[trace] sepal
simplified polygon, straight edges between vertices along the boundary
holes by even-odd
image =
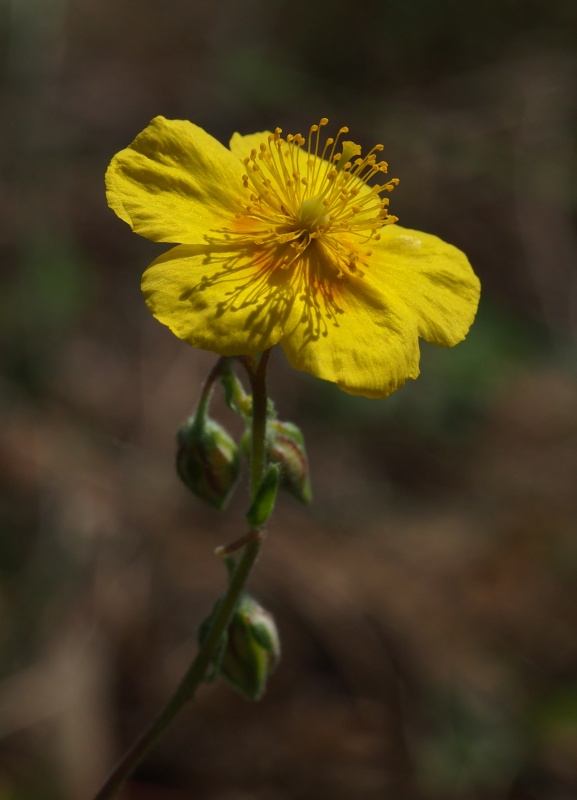
[[[235,442],[223,426],[205,415],[191,417],[182,425],[177,434],[177,448],[176,465],[178,474],[185,485],[196,495],[221,511],[226,505],[231,495],[240,473],[240,461],[239,450]]]
[[[281,470],[280,487],[294,496],[302,503],[307,504],[311,502],[312,496],[308,463],[303,434],[297,426],[290,422],[274,419],[268,421],[266,446],[269,463],[278,464]]]
[[[268,679],[280,661],[280,642],[274,618],[248,594],[244,594],[240,602],[229,626],[227,643],[220,665],[221,674],[233,688],[250,700],[258,701],[264,693]]]

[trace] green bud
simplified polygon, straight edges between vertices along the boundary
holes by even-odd
[[[303,434],[294,423],[272,419],[267,422],[267,457],[270,462],[278,464],[281,470],[280,486],[306,505],[311,502],[312,496],[308,464]]]
[[[270,464],[257,491],[253,501],[246,515],[247,521],[252,528],[261,528],[266,522],[270,516],[274,508],[279,482],[280,472],[279,467],[275,464]]]
[[[177,471],[182,481],[194,494],[220,510],[226,506],[240,473],[240,460],[238,448],[234,440],[222,426],[205,415],[189,417],[177,432],[177,450],[176,463]]]
[[[229,625],[226,648],[220,664],[220,673],[232,687],[249,699],[255,701],[260,699],[264,693],[269,675],[273,672],[280,660],[280,642],[273,616],[248,595],[244,593]]]

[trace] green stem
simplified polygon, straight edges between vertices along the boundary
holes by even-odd
[[[255,531],[255,537],[247,543],[229,581],[227,590],[214,615],[208,632],[192,664],[174,693],[154,721],[143,732],[125,754],[99,792],[94,796],[94,800],[110,800],[123,785],[150,750],[154,747],[177,716],[194,697],[207,672],[229,623],[260,552],[262,544],[262,536],[259,531]],[[253,406],[251,464],[251,502],[259,485],[266,465],[265,439],[267,410],[266,369],[270,351],[266,351],[253,368],[245,362],[253,390]],[[224,359],[220,359],[209,375],[199,401],[199,408],[205,408],[209,400],[213,385],[221,373]]]
[[[207,377],[202,389],[201,393],[195,413],[195,417],[196,425],[201,428],[205,422],[214,386],[217,381],[227,370],[229,361],[229,357],[221,357],[216,363]]]
[[[252,424],[252,437],[250,495],[252,501],[255,496],[264,475],[266,464],[266,439],[267,405],[268,399],[266,381],[266,373],[271,350],[264,351],[255,366],[253,362],[244,361],[251,385],[253,401]]]

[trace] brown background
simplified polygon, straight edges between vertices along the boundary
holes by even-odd
[[[133,800],[570,800],[577,796],[577,507],[576,252],[577,4],[567,2],[420,0],[294,0],[4,0],[0,7],[0,237],[2,364],[0,383],[0,800],[88,800],[121,752],[167,698],[195,651],[195,631],[225,580],[212,548],[238,535],[245,504],[245,483],[224,516],[205,508],[179,484],[173,470],[173,435],[194,404],[214,356],[189,349],[148,316],[139,293],[139,273],[163,249],[134,235],[105,206],[102,178],[108,161],[156,115],[190,119],[220,139],[277,126],[297,132],[326,115],[366,146],[383,140],[392,174],[402,179],[391,203],[402,224],[438,234],[468,252],[485,289],[478,320],[466,342],[450,352],[423,346],[422,378],[384,402],[347,397],[334,387],[290,370],[279,351],[272,356],[271,387],[280,415],[298,422],[307,437],[315,498],[308,510],[282,497],[251,589],[279,620],[285,657],[262,703],[251,705],[220,684],[208,687],[136,774],[125,795]]]

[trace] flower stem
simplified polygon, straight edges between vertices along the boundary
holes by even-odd
[[[258,361],[243,359],[243,363],[248,374],[251,385],[253,400],[252,423],[252,444],[251,455],[250,496],[252,501],[255,496],[264,475],[266,464],[266,434],[267,412],[267,399],[266,373],[271,350],[262,353]]]
[[[230,578],[227,590],[217,608],[207,633],[190,667],[172,696],[155,719],[142,733],[125,754],[93,800],[111,800],[143,759],[161,738],[176,717],[194,697],[207,672],[240,598],[262,546],[262,531],[255,530],[252,538],[248,541]],[[252,500],[259,486],[266,467],[265,439],[267,412],[266,370],[270,351],[265,351],[258,361],[244,362],[248,372],[253,392],[253,403],[250,494]],[[224,359],[220,359],[212,370],[204,386],[199,403],[199,408],[207,403],[214,384],[222,372]]]
[[[195,413],[195,417],[198,425],[202,426],[205,420],[210,402],[215,383],[226,371],[230,359],[226,357],[221,357],[213,367],[206,379],[202,389]]]

